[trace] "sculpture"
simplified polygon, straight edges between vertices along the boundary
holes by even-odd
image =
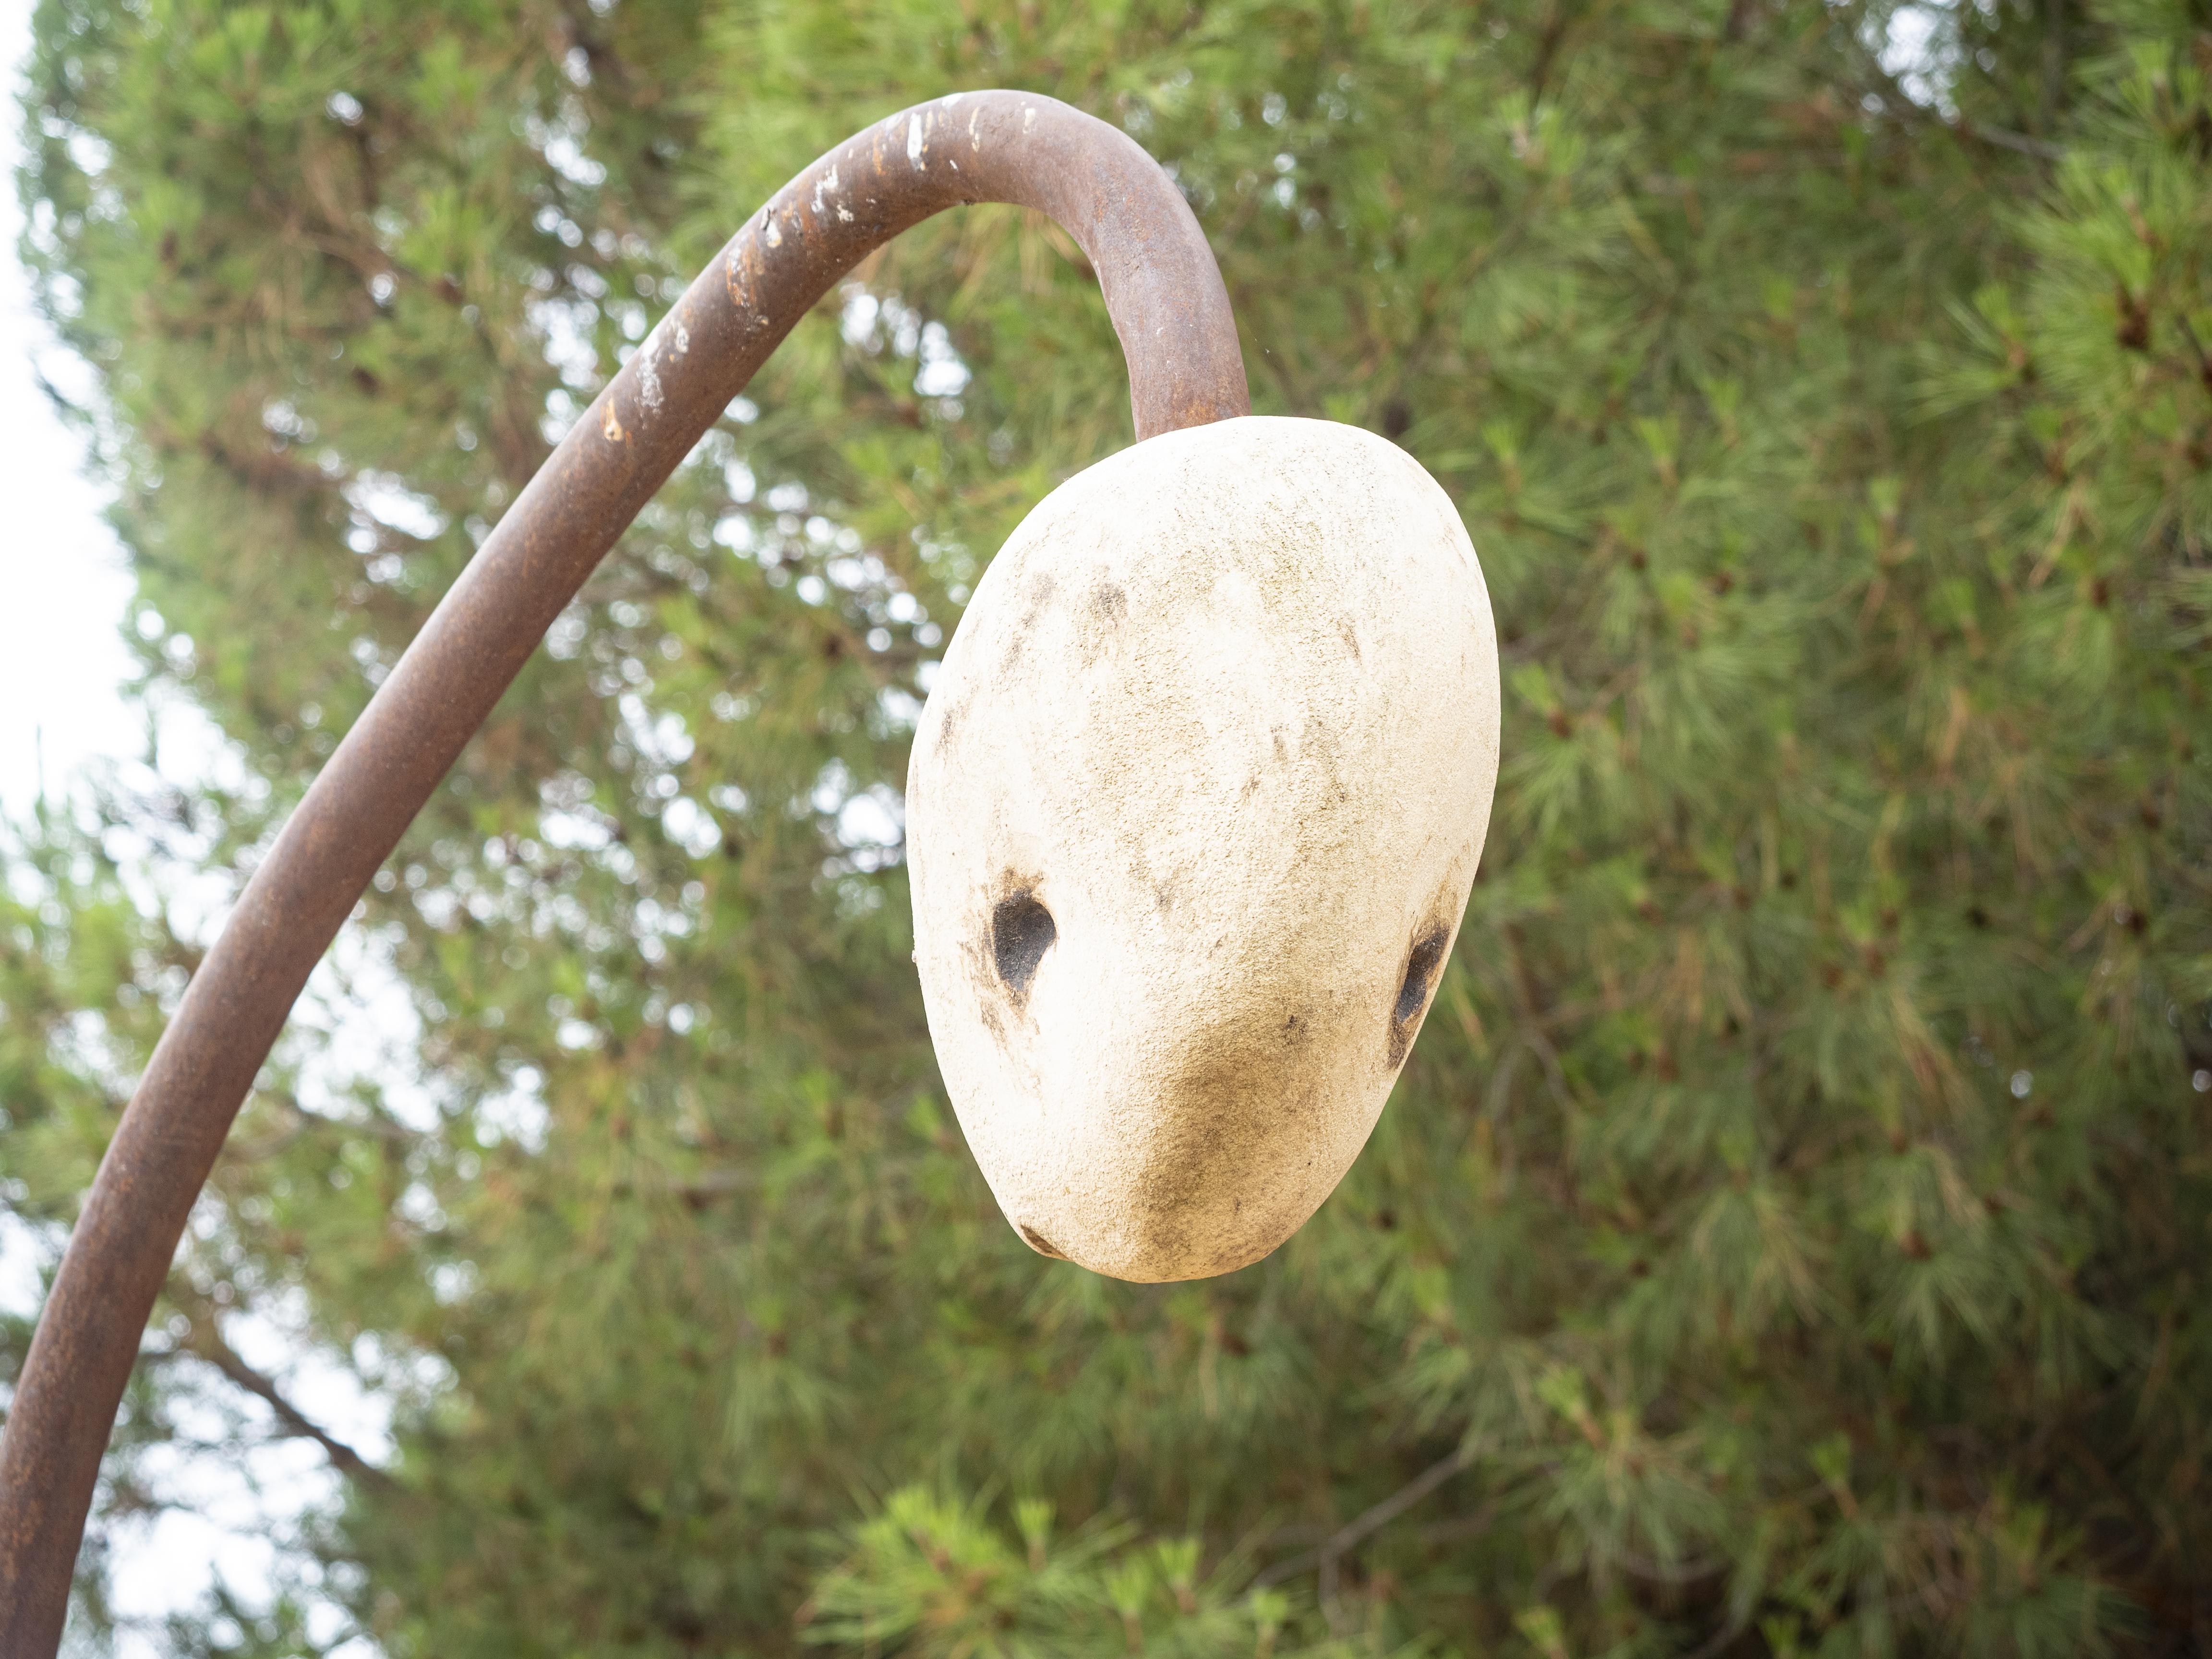
[[[988,569],[955,635],[915,738],[907,799],[918,963],[940,1070],[969,1142],[1010,1222],[1033,1248],[1126,1279],[1176,1280],[1229,1272],[1266,1255],[1319,1207],[1364,1145],[1418,1030],[1457,928],[1484,840],[1497,764],[1500,694],[1492,620],[1479,567],[1454,507],[1414,460],[1380,436],[1328,422],[1245,417],[1155,436],[1071,478],[1031,513]]]

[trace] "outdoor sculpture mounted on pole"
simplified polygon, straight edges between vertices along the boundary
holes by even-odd
[[[915,737],[906,805],[918,963],[937,1058],[968,1141],[1007,1218],[1032,1247],[1123,1279],[1158,1282],[1226,1273],[1264,1256],[1313,1214],[1364,1146],[1420,1024],[1465,906],[1486,831],[1498,757],[1498,681],[1492,618],[1474,554],[1450,501],[1414,460],[1382,437],[1331,422],[1245,417],[1152,437],[1070,479],[1033,511],[988,570],[955,635]]]
[[[20,1376],[0,1450],[0,1659],[47,1659],[58,1645],[82,1529],[116,1410],[191,1206],[300,989],[380,863],[597,562],[803,314],[869,251],[945,207],[993,200],[1042,210],[1071,231],[1097,271],[1129,366],[1137,445],[1065,483],[1035,510],[988,571],[954,638],[916,737],[908,805],[918,964],[940,1065],[969,1141],[1009,1219],[1033,1247],[1124,1278],[1158,1281],[1224,1272],[1263,1256],[1312,1213],[1358,1153],[1417,1032],[1459,921],[1483,840],[1498,758],[1498,681],[1488,602],[1473,550],[1444,494],[1399,449],[1332,422],[1252,418],[1228,297],[1200,229],[1174,185],[1125,135],[1047,97],[983,91],[899,112],[815,162],[749,222],[631,357],[506,514],[341,744],[247,884],[149,1063],[88,1194]]]

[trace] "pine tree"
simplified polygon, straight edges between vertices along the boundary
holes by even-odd
[[[2206,1643],[2212,1330],[2201,1289],[2212,1188],[2212,19],[2198,0],[2015,5],[1226,0],[1208,6],[511,0],[387,9],[350,0],[42,0],[25,191],[47,312],[101,374],[96,431],[137,573],[148,685],[194,700],[237,744],[244,783],[21,829],[0,931],[0,1068],[11,1203],[63,1223],[203,936],[168,869],[249,860],[550,441],[741,216],[830,143],[900,105],[966,86],[1033,87],[1117,121],[1172,168],[1220,253],[1260,409],[1371,425],[1417,455],[1458,501],[1492,584],[1509,684],[1505,769],[1483,875],[1428,1026],[1370,1148],[1322,1214],[1267,1261],[1219,1282],[1132,1288],[1032,1256],[999,1220],[935,1082],[911,969],[896,792],[931,664],[989,553],[1051,484],[1129,441],[1125,382],[1094,281],[1056,228],[1009,209],[968,209],[910,232],[806,322],[607,562],[380,878],[344,950],[398,975],[422,1027],[420,1068],[321,1098],[296,1033],[247,1107],[157,1321],[106,1504],[127,1512],[189,1374],[266,1385],[223,1341],[235,1310],[272,1309],[398,1401],[397,1459],[356,1468],[301,1559],[389,1654],[875,1653],[2190,1654]],[[290,1653],[312,1645],[297,1603],[179,1626],[178,1651]]]

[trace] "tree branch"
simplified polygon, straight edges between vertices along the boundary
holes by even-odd
[[[1368,1510],[1312,1549],[1267,1569],[1254,1579],[1255,1587],[1265,1588],[1318,1566],[1333,1580],[1335,1563],[1345,1553],[1408,1510],[1453,1476],[1470,1466],[1474,1456],[1473,1448],[1464,1446],[1432,1466],[1401,1489]]]
[[[273,1381],[250,1366],[213,1332],[196,1324],[191,1338],[182,1350],[215,1367],[234,1384],[267,1403],[291,1437],[311,1439],[323,1449],[331,1462],[353,1480],[385,1490],[397,1490],[397,1484],[386,1472],[311,1421],[287,1400]]]
[[[215,1368],[236,1386],[267,1403],[289,1437],[311,1439],[323,1449],[331,1463],[350,1479],[380,1492],[394,1492],[404,1490],[390,1474],[308,1419],[286,1397],[275,1381],[250,1365],[222,1337],[210,1307],[172,1281],[169,1298],[185,1310],[191,1322],[188,1334],[171,1349],[151,1351],[147,1358],[171,1358],[185,1354]]]
[[[1954,130],[1960,136],[2039,159],[2053,161],[2063,160],[2067,151],[2062,146],[2024,135],[1960,120],[1954,124]]]

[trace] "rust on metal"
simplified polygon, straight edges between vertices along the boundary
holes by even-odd
[[[188,1216],[254,1078],[312,970],[380,865],[561,611],[635,516],[801,317],[863,257],[913,224],[961,203],[1005,202],[1042,210],[1072,234],[1097,271],[1128,368],[1137,437],[1249,413],[1246,380],[1224,285],[1195,217],[1163,169],[1120,131],[1045,96],[989,90],[952,95],[897,112],[814,162],[741,228],[612,380],[506,514],[350,730],[253,876],[159,1044],[99,1168],[40,1321],[0,1443],[0,1659],[50,1659],[60,1642],[71,1576],[101,1458],[151,1310]]]

